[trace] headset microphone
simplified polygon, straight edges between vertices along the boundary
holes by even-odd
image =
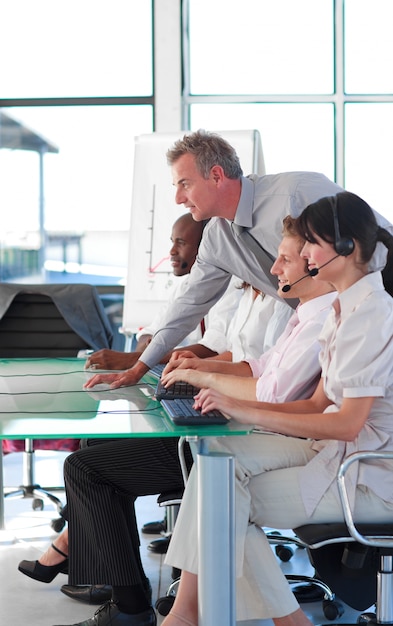
[[[318,268],[316,267],[312,268],[309,272],[297,280],[293,283],[284,285],[281,289],[282,292],[287,293],[291,290],[292,287],[301,281],[305,279],[310,277],[314,277],[318,275],[321,269],[322,269],[330,263],[341,255],[337,253],[337,255],[330,259],[330,260],[323,264]]]
[[[303,276],[297,280],[293,283],[284,285],[281,289],[282,292],[287,293],[291,290],[292,287],[298,283],[306,278],[308,278],[312,275],[311,273],[307,273],[307,274]]]

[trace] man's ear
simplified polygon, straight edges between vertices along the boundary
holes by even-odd
[[[211,168],[211,176],[213,180],[216,184],[218,184],[223,181],[225,177],[224,172],[222,167],[218,165],[216,165]]]

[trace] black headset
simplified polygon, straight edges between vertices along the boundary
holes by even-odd
[[[337,195],[328,198],[332,209],[335,235],[334,248],[338,255],[343,256],[349,256],[353,252],[355,247],[354,240],[350,238],[341,237],[340,232],[339,226],[337,204],[338,204]]]

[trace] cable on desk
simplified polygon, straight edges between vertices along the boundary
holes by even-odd
[[[69,390],[59,390],[47,391],[43,390],[33,391],[9,392],[0,392],[0,396],[10,396],[37,395],[56,395],[74,393],[80,393],[84,394],[89,393],[89,390],[83,389],[71,389]],[[104,394],[107,393],[119,393],[119,389],[102,389],[100,390],[96,390],[96,393]],[[150,399],[154,399],[154,393],[150,396],[145,396]],[[135,386],[145,386],[147,383],[141,383]],[[122,400],[129,400],[125,397],[123,398],[116,398]]]
[[[81,410],[69,411],[65,410],[63,411],[59,410],[45,411],[40,410],[34,411],[23,410],[9,411],[0,411],[0,415],[49,415],[58,414],[75,415],[82,414],[107,415],[118,415],[141,414],[145,413],[150,414],[155,411],[162,410],[160,406],[147,409],[138,409],[130,410],[132,409],[104,410]]]
[[[28,377],[26,376],[33,377],[38,377],[61,376],[65,376],[71,374],[94,374],[88,370],[69,370],[71,371],[59,372],[53,372],[31,373],[27,373],[17,374],[19,373],[11,374],[1,374],[1,378],[7,378]],[[148,383],[137,382],[128,386],[135,386],[142,385]],[[102,370],[104,375],[110,373],[110,370]],[[113,370],[113,373],[119,372],[119,370]]]

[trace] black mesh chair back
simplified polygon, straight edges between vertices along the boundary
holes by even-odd
[[[76,333],[72,329],[66,321],[53,301],[49,296],[37,293],[19,293],[15,297],[10,306],[0,321],[0,358],[73,357],[77,355],[80,350],[92,347]]]
[[[0,288],[0,358],[42,358],[76,357],[81,350],[90,349],[110,348],[112,340],[111,327],[100,299],[94,287],[90,285],[71,284],[65,285],[22,285],[2,284]],[[59,489],[55,487],[42,488],[34,481],[34,447],[70,450],[70,444],[76,445],[74,441],[66,440],[39,440],[35,446],[33,440],[27,438],[24,442],[23,484],[17,488],[6,492],[5,496],[33,498],[33,509],[42,510],[44,503],[43,498],[50,500],[60,513],[63,503],[49,491]],[[59,532],[64,525],[64,520],[60,518],[52,521],[52,527]]]

